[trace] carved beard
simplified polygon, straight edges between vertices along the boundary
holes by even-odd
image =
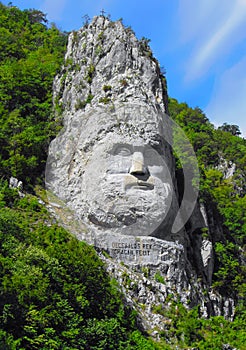
[[[113,228],[119,233],[131,235],[142,235],[146,236],[151,234],[164,220],[170,207],[172,199],[172,192],[169,184],[161,182],[160,180],[151,178],[153,185],[148,187],[148,185],[144,186],[143,184],[138,185],[132,181],[132,186],[125,189],[124,182],[122,186],[122,176],[116,175],[110,175],[101,182],[100,190],[102,195],[95,197],[92,203],[87,203],[88,219],[95,225],[105,228]]]

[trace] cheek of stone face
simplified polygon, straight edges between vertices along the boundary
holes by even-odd
[[[110,174],[126,174],[128,173],[131,166],[131,161],[130,157],[123,157],[120,155],[115,155],[113,156],[111,155],[108,160],[107,165],[107,173]]]
[[[160,165],[151,165],[153,166],[149,166],[148,168],[151,175],[158,178],[162,181],[165,182],[169,182],[170,180],[170,175],[168,171],[164,166]]]
[[[89,202],[93,202],[98,197],[100,197],[100,187],[106,176],[107,166],[107,161],[104,154],[98,151],[93,153],[86,163],[83,169],[83,174],[81,182],[81,194],[82,200]]]

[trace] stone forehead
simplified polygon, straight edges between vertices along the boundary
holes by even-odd
[[[103,139],[109,135],[117,135],[116,139],[122,140],[144,140],[146,144],[154,145],[157,144],[164,143],[166,139],[166,132],[163,117],[158,111],[154,111],[146,106],[125,106],[113,110],[109,108],[100,108],[88,110],[84,114],[80,116],[81,120],[80,132],[80,140],[84,143],[95,143]]]

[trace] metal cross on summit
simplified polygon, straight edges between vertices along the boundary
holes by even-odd
[[[106,12],[103,8],[100,12],[101,15],[104,16],[105,16]]]

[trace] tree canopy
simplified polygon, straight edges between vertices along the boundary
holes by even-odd
[[[0,176],[16,176],[26,184],[33,184],[41,175],[44,170],[47,154],[48,144],[57,131],[57,127],[52,110],[52,88],[53,80],[63,61],[67,38],[66,34],[58,30],[54,25],[48,28],[46,16],[40,11],[32,9],[21,11],[16,6],[5,6],[0,3],[0,145],[1,149],[0,162]]]

